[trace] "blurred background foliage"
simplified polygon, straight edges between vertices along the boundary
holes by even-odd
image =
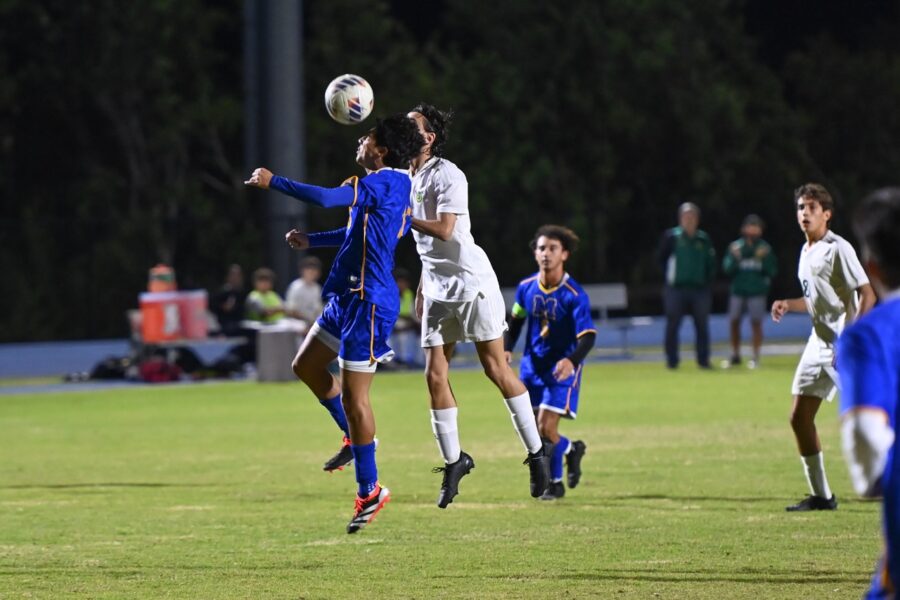
[[[456,112],[447,155],[468,174],[474,235],[492,259],[502,285],[512,285],[536,269],[527,245],[538,224],[553,222],[570,225],[584,241],[568,268],[582,282],[624,281],[629,284],[633,313],[657,313],[660,274],[651,257],[663,229],[674,225],[677,204],[690,199],[703,208],[702,224],[721,254],[748,212],[762,215],[781,267],[773,294],[797,294],[794,272],[801,239],[792,207],[792,189],[809,179],[826,183],[839,202],[835,230],[850,238],[848,213],[868,190],[897,181],[900,170],[900,20],[896,3],[696,0],[444,1],[308,0],[304,6],[307,180],[331,186],[357,171],[353,161],[356,140],[367,126],[342,127],[328,120],[320,97],[329,80],[345,71],[364,75],[376,91],[376,114],[405,111],[421,99]],[[242,1],[148,0],[126,4],[112,0],[1,0],[0,5],[0,239],[3,292],[0,296],[0,341],[124,337],[124,310],[135,306],[150,267],[161,260],[174,265],[181,287],[218,288],[228,263],[239,262],[248,272],[266,263],[261,192],[245,189],[242,182],[251,167],[243,159]],[[342,211],[309,210],[308,229],[338,228],[347,218]],[[418,275],[418,262],[411,238],[400,245],[397,263]],[[728,282],[717,282],[715,309],[723,311]]]

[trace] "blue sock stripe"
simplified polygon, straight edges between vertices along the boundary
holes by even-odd
[[[374,490],[378,480],[377,468],[375,458],[375,443],[374,442],[364,445],[357,445],[351,444],[351,449],[354,457],[356,478],[358,485],[358,494],[364,497],[369,495]]]
[[[563,476],[563,460],[566,452],[570,445],[570,440],[564,436],[560,436],[558,441],[554,446],[551,461],[551,478],[554,480],[560,480]]]
[[[341,394],[338,395],[330,399],[319,399],[320,404],[328,410],[336,424],[343,432],[345,436],[349,437],[349,429],[345,413],[342,404]]]

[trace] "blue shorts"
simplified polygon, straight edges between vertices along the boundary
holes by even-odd
[[[313,325],[309,334],[317,338],[338,354],[340,367],[345,370],[363,372],[375,372],[378,363],[390,361],[395,354],[387,343],[399,314],[395,311],[391,311],[361,299],[354,293],[348,293],[341,296],[332,296],[325,306],[322,314]]]
[[[551,374],[528,374],[523,372],[521,378],[529,393],[533,406],[536,410],[540,408],[557,413],[565,418],[576,419],[577,413],[582,372],[582,366],[578,365],[573,375],[562,382],[556,382]]]

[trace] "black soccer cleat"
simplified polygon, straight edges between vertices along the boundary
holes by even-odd
[[[550,486],[550,458],[545,454],[543,446],[537,452],[529,454],[523,463],[528,465],[530,473],[530,493],[532,497],[537,498],[541,496]]]
[[[325,471],[332,472],[336,470],[341,470],[353,461],[353,455],[349,438],[345,436],[343,439],[342,446],[339,451],[324,464],[323,469]]]
[[[564,497],[565,493],[565,487],[561,481],[551,483],[549,488],[540,496],[540,500],[551,501]]]
[[[787,512],[799,512],[823,510],[836,510],[838,505],[836,498],[833,494],[829,499],[812,495],[808,496],[796,504],[785,507]]]
[[[475,464],[471,456],[464,452],[460,452],[460,457],[456,462],[447,464],[443,467],[436,467],[431,471],[435,473],[441,472],[445,473],[444,474],[437,502],[437,506],[442,509],[447,507],[458,493],[458,487],[460,480],[474,468]]]
[[[390,490],[377,484],[376,487],[368,497],[362,498],[357,495],[355,503],[354,515],[347,527],[347,534],[353,534],[364,527],[373,520],[376,515],[386,504],[390,499]]]
[[[586,451],[586,446],[582,440],[577,440],[572,443],[570,451],[566,456],[567,480],[568,487],[574,489],[580,481],[581,475],[581,461]]]

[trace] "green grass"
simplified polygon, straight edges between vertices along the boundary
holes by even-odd
[[[462,483],[460,497],[445,511],[433,506],[441,478],[429,470],[440,462],[430,428],[422,375],[387,373],[377,376],[373,394],[381,444],[378,453],[381,481],[393,490],[393,500],[371,526],[351,537],[343,532],[353,508],[353,470],[331,475],[321,472],[321,463],[337,449],[336,428],[301,384],[234,383],[0,397],[0,598],[497,598],[859,598],[879,551],[878,504],[854,501],[840,452],[835,406],[825,404],[818,420],[831,482],[842,504],[836,513],[788,514],[782,508],[807,492],[787,420],[791,376],[796,357],[767,360],[763,369],[701,372],[688,365],[674,373],[652,363],[601,364],[586,368],[579,420],[563,424],[563,432],[588,444],[582,484],[557,503],[530,499],[524,456],[500,397],[479,371],[454,372],[463,447],[473,455],[478,466]]]

